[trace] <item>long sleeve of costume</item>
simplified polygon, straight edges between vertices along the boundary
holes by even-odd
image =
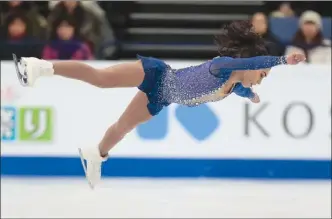
[[[271,68],[278,65],[285,64],[287,63],[286,58],[287,57],[281,56],[256,56],[258,57],[246,58],[240,58],[222,57],[218,57],[213,59],[210,66],[209,70],[211,74],[217,77],[221,77],[224,73],[229,73],[236,70],[255,70],[260,69]]]
[[[160,106],[166,106],[171,103],[175,103],[188,106],[196,106],[205,103],[219,101],[230,95],[225,89],[224,85],[229,79],[234,70],[251,70],[269,68],[282,64],[286,64],[286,60],[285,57],[263,56],[258,57],[246,58],[217,57],[201,64],[178,69],[174,69],[161,60],[153,58],[139,57],[142,61],[146,76],[143,83],[139,88],[147,93],[149,100],[149,104],[156,108]],[[255,95],[251,89],[252,88],[245,88],[241,83],[237,83],[230,92],[242,97],[251,99]]]

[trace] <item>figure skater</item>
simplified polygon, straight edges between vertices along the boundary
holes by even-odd
[[[59,61],[53,62],[30,57],[21,57],[19,64],[14,56],[19,79],[24,86],[33,86],[38,77],[57,75],[86,82],[100,88],[113,88],[138,87],[139,90],[118,120],[108,128],[98,146],[79,150],[84,170],[89,183],[92,188],[98,183],[101,177],[101,170],[102,162],[107,160],[109,151],[128,133],[140,124],[147,121],[157,114],[165,107],[173,103],[189,106],[196,106],[204,103],[221,100],[233,93],[241,97],[248,98],[256,104],[260,101],[259,96],[251,90],[252,85],[260,84],[263,78],[267,77],[271,68],[277,65],[286,64],[296,64],[306,59],[302,54],[295,54],[285,57],[268,56],[265,41],[253,31],[249,21],[235,21],[223,27],[219,36],[215,36],[220,55],[199,65],[178,69],[173,69],[163,61],[155,58],[138,56],[138,61],[118,64],[104,69],[96,69],[79,61]],[[25,71],[19,72],[19,65]]]

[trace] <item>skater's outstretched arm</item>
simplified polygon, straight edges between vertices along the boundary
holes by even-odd
[[[268,69],[278,65],[287,64],[297,64],[297,63],[305,60],[305,57],[301,54],[294,54],[290,56],[260,56],[248,58],[238,58],[224,57],[220,57],[213,59],[209,69],[210,73],[218,77],[225,72],[230,72],[238,70],[249,70]]]

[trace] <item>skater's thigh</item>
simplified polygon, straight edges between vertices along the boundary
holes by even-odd
[[[137,87],[143,82],[145,74],[142,64],[140,60],[137,61],[124,63],[123,63],[111,66],[107,68],[103,69],[100,70],[102,78],[106,84],[110,87]]]
[[[141,123],[145,122],[152,118],[152,116],[149,111],[147,107],[148,101],[146,94],[141,91],[138,91],[138,92],[127,107],[123,114],[119,117],[118,124],[119,128],[124,129],[127,131],[129,131],[134,128]]]

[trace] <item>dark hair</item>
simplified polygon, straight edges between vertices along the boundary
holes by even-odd
[[[78,26],[81,26],[85,19],[85,15],[86,13],[80,1],[77,1],[77,4],[73,11],[73,12],[71,15],[67,10],[65,5],[66,4],[62,1],[58,3],[53,10],[57,11],[61,14],[70,16],[74,16],[76,19],[76,21]]]
[[[4,11],[10,11],[14,9],[15,10],[21,10],[25,12],[29,11],[31,9],[35,6],[35,3],[30,1],[21,1],[18,6],[13,7],[9,4],[11,4],[10,1],[7,1],[6,4],[5,4],[2,6]]]
[[[218,47],[218,51],[221,56],[226,56],[236,58],[246,58],[250,57],[268,55],[267,45],[264,39],[258,34],[254,32],[252,24],[248,19],[243,21],[234,21],[222,27],[220,34],[215,37],[215,41]]]
[[[30,24],[28,18],[25,14],[20,11],[13,11],[6,16],[4,26],[6,34],[7,37],[8,35],[8,29],[11,23],[17,19],[19,19],[23,21],[25,23],[26,27],[26,33],[29,34],[30,32]]]
[[[19,19],[23,21],[27,26],[28,22],[28,18],[25,14],[18,11],[15,11],[7,15],[5,21],[5,26],[9,26],[14,20]]]
[[[54,40],[58,39],[57,32],[58,27],[64,22],[68,23],[68,24],[74,28],[74,33],[73,38],[78,39],[80,38],[79,29],[77,22],[77,18],[76,20],[73,16],[67,15],[63,15],[58,18],[52,23],[51,32],[50,40]]]

